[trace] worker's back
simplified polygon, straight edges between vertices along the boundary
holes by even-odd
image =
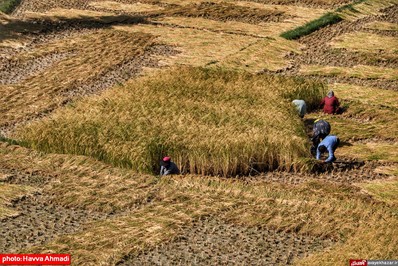
[[[337,98],[335,96],[329,97],[327,96],[322,100],[321,105],[323,105],[323,109],[324,113],[333,114],[337,112],[339,106],[339,102]]]
[[[291,102],[295,105],[300,117],[303,118],[307,111],[307,107],[305,102],[304,100],[296,99]]]
[[[326,147],[326,148],[335,146],[338,141],[338,137],[334,135],[329,135],[325,137],[322,141],[323,142],[320,142],[319,146],[323,146],[322,145]]]
[[[313,135],[316,136],[320,136],[320,138],[324,138],[328,135],[330,134],[331,128],[330,123],[324,120],[316,120],[313,126]]]
[[[180,174],[180,171],[177,166],[174,162],[168,162],[168,164],[166,165],[162,165],[160,170],[160,174],[161,176],[165,175],[169,175]]]

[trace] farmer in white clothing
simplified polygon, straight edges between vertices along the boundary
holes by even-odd
[[[307,111],[307,107],[305,102],[304,100],[296,99],[291,102],[295,105],[300,117],[303,118]]]

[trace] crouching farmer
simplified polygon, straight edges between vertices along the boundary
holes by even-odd
[[[326,97],[322,100],[320,104],[320,108],[323,108],[323,112],[327,114],[334,114],[339,113],[341,112],[340,105],[338,98],[334,96],[334,92],[333,91],[329,91]]]
[[[312,143],[311,149],[311,153],[314,157],[316,154],[316,150],[321,140],[322,138],[322,140],[327,136],[330,134],[331,128],[330,124],[326,121],[324,120],[318,119],[314,122],[313,129],[313,134],[311,139]]]
[[[168,157],[164,157],[161,163],[160,175],[162,176],[167,175],[180,174],[180,172],[177,166],[174,162],[171,162],[171,158],[167,156]]]
[[[307,112],[307,108],[306,104],[304,100],[296,99],[292,101],[292,102],[295,106],[298,113],[301,118],[305,117],[304,116]]]
[[[321,155],[327,151],[328,151],[329,154],[327,159],[321,162],[330,163],[331,163],[336,160],[334,153],[338,146],[340,142],[339,138],[333,135],[327,135],[318,146],[316,155],[316,159],[319,160],[321,159]]]

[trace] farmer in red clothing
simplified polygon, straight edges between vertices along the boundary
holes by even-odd
[[[320,108],[324,107],[323,108],[324,113],[330,114],[334,114],[339,113],[340,109],[339,106],[340,104],[337,98],[337,97],[334,96],[334,92],[332,90],[330,91],[329,91],[326,97],[324,97],[320,104]]]

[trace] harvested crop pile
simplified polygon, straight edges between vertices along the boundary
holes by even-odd
[[[227,3],[223,3],[201,2],[203,3],[189,5],[178,8],[174,8],[169,11],[165,12],[165,15],[170,16],[202,17],[208,19],[223,21],[230,21],[230,20],[256,24],[263,22],[268,22],[272,21],[275,22],[280,21],[288,17],[284,12],[272,9],[264,9],[247,7],[243,6],[239,6]]]
[[[324,89],[321,83],[274,76],[258,76],[231,71],[213,70],[198,68],[181,68],[173,71],[164,71],[152,76],[142,78],[115,88],[93,99],[89,99],[61,111],[50,118],[37,122],[20,130],[19,137],[32,147],[48,152],[80,154],[88,155],[121,166],[129,167],[142,172],[155,171],[158,166],[159,159],[166,154],[171,155],[183,171],[194,173],[229,175],[248,173],[253,167],[261,171],[272,169],[289,169],[304,166],[302,158],[308,156],[306,134],[302,124],[290,102],[293,96],[303,98],[311,105],[323,95]]]

